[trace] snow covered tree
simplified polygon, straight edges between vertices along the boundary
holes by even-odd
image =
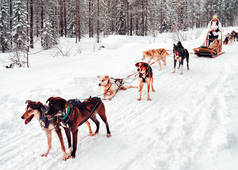
[[[42,46],[44,49],[48,49],[52,47],[58,43],[58,40],[59,34],[57,25],[58,21],[57,14],[56,16],[57,10],[57,1],[45,1],[44,15],[43,28],[41,31],[42,32],[41,37],[42,37],[41,42]],[[61,33],[62,29],[60,32]]]
[[[30,47],[33,48],[34,46],[34,37],[33,24],[34,26],[33,22],[34,20],[32,19],[34,19],[33,0],[30,0]]]
[[[117,31],[119,35],[126,35],[127,30],[126,29],[126,5],[124,0],[120,0],[118,6],[118,14],[117,27]]]
[[[92,38],[94,34],[93,23],[93,8],[94,4],[93,6],[93,0],[89,0],[88,5],[88,23],[89,37]]]
[[[10,11],[9,5],[7,0],[1,0],[0,13],[0,46],[2,47],[0,47],[3,53],[8,50],[10,49],[11,42],[10,25],[10,20],[9,9]]]
[[[12,0],[13,6],[12,27],[12,34],[14,46],[15,49],[26,50],[28,39],[28,35],[27,37],[26,31],[28,26],[26,20],[26,13],[27,15],[26,8],[26,3],[25,1],[17,0]]]

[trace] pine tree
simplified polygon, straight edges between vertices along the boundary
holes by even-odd
[[[118,17],[119,15],[117,23],[117,28],[119,35],[126,35],[126,13],[125,8],[126,10],[125,2],[124,0],[120,0],[118,7]]]
[[[28,35],[27,37],[26,31],[28,26],[26,22],[26,5],[25,1],[17,0],[13,0],[13,16],[12,21],[13,23],[12,34],[14,46],[15,49],[26,50],[28,39]]]
[[[44,21],[41,37],[42,37],[41,41],[42,46],[44,49],[48,49],[52,47],[58,43],[58,40],[59,34],[57,25],[58,21],[56,10],[57,10],[57,2],[55,1],[47,1],[49,2],[45,2],[45,7],[46,7],[44,11]]]
[[[0,8],[0,43],[1,49],[3,53],[6,51],[10,49],[11,42],[10,27],[10,17],[9,13],[10,7],[9,9],[8,1],[6,0],[2,0]]]

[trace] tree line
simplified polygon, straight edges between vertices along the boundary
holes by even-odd
[[[223,26],[232,26],[238,23],[238,0],[0,0],[0,49],[3,53],[9,51],[16,49],[29,51],[30,48],[34,48],[34,43],[38,36],[44,49],[48,49],[57,44],[60,37],[67,37],[74,38],[77,44],[83,36],[96,37],[98,43],[101,36],[106,36],[115,34],[124,35],[136,35],[140,36],[153,35],[164,32],[174,32],[191,28],[195,28],[206,27],[214,14],[217,14]]]

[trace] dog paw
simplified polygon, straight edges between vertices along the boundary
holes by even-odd
[[[183,72],[181,72],[180,75],[183,75]]]
[[[75,152],[72,152],[71,155],[71,156],[74,160],[75,156]]]
[[[111,137],[111,134],[107,134],[106,136],[107,138]]]
[[[44,153],[39,156],[43,157],[47,157],[48,153]]]
[[[174,71],[172,72],[170,72],[174,74],[176,72]]]
[[[152,100],[149,96],[149,98],[147,98],[147,101],[151,101]]]
[[[156,90],[154,89],[152,89],[152,92],[156,92]]]
[[[64,154],[62,159],[65,161],[71,157],[71,153],[67,154]]]
[[[91,136],[95,136],[98,135],[98,132],[96,132]]]
[[[141,98],[137,98],[138,101],[141,101]]]

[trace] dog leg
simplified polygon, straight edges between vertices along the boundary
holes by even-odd
[[[186,57],[187,66],[187,70],[189,70],[189,56]]]
[[[150,101],[151,101],[150,94],[150,86],[151,80],[150,77],[148,81],[148,79],[146,80],[147,88],[147,100]]]
[[[136,100],[140,101],[141,99],[143,86],[143,82],[144,81],[140,80],[139,87],[139,98]]]
[[[47,138],[48,148],[46,152],[40,155],[43,157],[47,157],[48,153],[49,153],[52,146],[52,131],[50,130],[45,130]]]
[[[90,123],[88,122],[90,121],[86,121],[87,127],[88,125],[89,132],[89,136],[93,136],[93,135]]]
[[[122,86],[121,85],[120,90],[127,90],[128,87],[126,86]]]
[[[55,130],[57,134],[60,141],[61,147],[61,149],[63,153],[63,158],[61,159],[66,160],[70,158],[70,155],[67,154],[65,150],[65,147],[62,134],[61,131],[62,130],[58,127],[56,127]]]
[[[183,73],[183,63],[182,66],[180,74],[182,75]]]
[[[164,63],[164,67],[165,66],[167,65],[166,60],[166,58],[164,56],[162,59]]]
[[[95,114],[93,114],[90,119],[96,124],[96,130],[94,134],[93,135],[93,136],[98,134],[100,125],[100,123],[97,119]]]
[[[106,96],[108,91],[106,90],[108,89],[104,89],[103,100],[106,100]]]
[[[68,143],[68,148],[72,147],[71,146],[71,136],[69,128],[64,128],[67,139]]]
[[[176,65],[177,61],[174,57],[174,71],[171,73],[175,73],[176,71]]]
[[[161,63],[159,58],[158,62],[159,66],[159,69],[161,72],[162,68]]]
[[[154,89],[153,82],[153,78],[152,76],[151,81],[152,92],[153,92],[157,91]]]
[[[71,155],[72,150],[71,141],[71,133],[69,128],[64,128],[67,139],[68,143],[69,152],[67,154],[69,158]]]
[[[152,59],[152,57],[150,57],[148,61],[148,63],[149,65]]]
[[[123,86],[124,87],[127,89],[130,88],[138,88],[138,86],[131,86],[133,85],[125,86],[127,85]]]
[[[72,132],[73,134],[73,149],[71,154],[72,158],[75,158],[77,147],[77,141],[78,133],[78,129],[74,130],[73,128]]]
[[[112,91],[112,93],[109,97],[109,98],[107,99],[112,100],[112,98],[116,95],[116,91]]]
[[[180,58],[182,59],[179,61],[181,67],[181,71],[180,73],[182,76],[183,72],[183,64],[184,58]]]
[[[105,124],[107,132],[107,136],[106,134],[107,137],[111,137],[111,133],[109,127],[107,119],[105,112],[105,107],[103,103],[102,102],[98,109],[98,113],[100,117],[103,121]]]

